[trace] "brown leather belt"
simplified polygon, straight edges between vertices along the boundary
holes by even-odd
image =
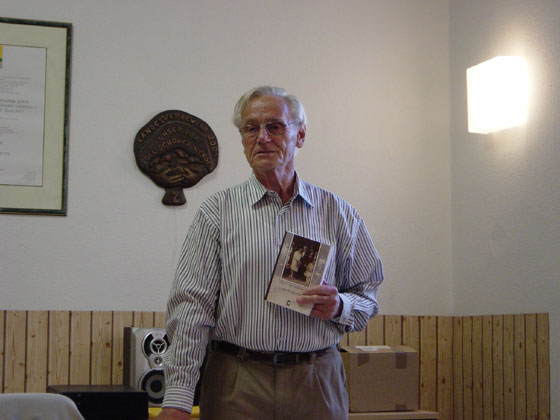
[[[218,351],[236,356],[241,360],[257,360],[269,363],[274,366],[284,366],[297,364],[303,362],[312,363],[317,357],[321,357],[334,347],[330,347],[311,352],[275,352],[257,351],[246,349],[225,341],[213,341],[211,348],[216,351]]]

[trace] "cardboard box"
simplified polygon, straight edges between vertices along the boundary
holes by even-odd
[[[341,346],[341,355],[344,362],[347,379],[347,387],[349,398],[349,412],[401,411],[418,409],[418,355],[415,349],[405,346]]]

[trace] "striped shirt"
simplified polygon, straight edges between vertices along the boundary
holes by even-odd
[[[266,189],[253,174],[246,182],[219,192],[204,201],[194,219],[184,242],[167,308],[167,333],[172,343],[166,355],[165,366],[166,388],[163,406],[180,408],[190,411],[201,364],[209,339],[223,340],[252,350],[302,352],[314,351],[337,344],[344,333],[364,329],[369,319],[378,312],[377,291],[383,279],[382,264],[363,220],[352,206],[334,194],[303,181],[296,175],[295,191],[292,199],[284,204],[276,193]],[[343,304],[343,310],[338,318],[327,321],[305,315],[265,301],[265,295],[286,230],[332,246],[334,255],[325,271],[325,283],[336,285]]]

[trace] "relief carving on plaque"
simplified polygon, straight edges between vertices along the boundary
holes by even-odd
[[[199,118],[183,111],[177,110],[168,110],[158,114],[139,130],[134,140],[134,152],[137,165],[144,174],[151,178],[156,185],[165,189],[165,194],[162,200],[163,204],[170,206],[179,206],[185,204],[186,200],[183,189],[193,186],[216,168],[218,161],[218,140],[209,125]]]

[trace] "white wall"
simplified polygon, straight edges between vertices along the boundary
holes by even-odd
[[[309,115],[307,143],[298,156],[299,171],[306,179],[339,193],[353,203],[363,215],[385,263],[386,281],[379,296],[384,314],[446,314],[452,312],[448,83],[448,1],[336,1],[314,0],[264,1],[98,0],[2,0],[1,15],[9,17],[73,22],[74,28],[69,156],[69,200],[67,217],[0,215],[1,309],[25,309],[163,310],[185,231],[202,199],[217,190],[242,181],[250,174],[241,151],[239,136],[230,121],[233,104],[245,90],[264,83],[282,85],[302,98]],[[160,202],[163,191],[142,174],[135,165],[132,149],[134,135],[155,113],[175,107],[198,116],[211,125],[220,141],[220,161],[216,171],[186,192],[187,206],[175,209],[165,208]]]
[[[560,1],[489,0],[470,2],[452,0],[450,8],[451,120],[453,231],[455,312],[459,314],[524,313],[550,312],[552,418],[558,418],[560,386],[560,311],[558,303],[560,296],[560,143],[560,103]],[[467,134],[465,69],[497,55],[521,55],[527,59],[532,87],[528,123],[525,127],[511,129],[491,135]]]

